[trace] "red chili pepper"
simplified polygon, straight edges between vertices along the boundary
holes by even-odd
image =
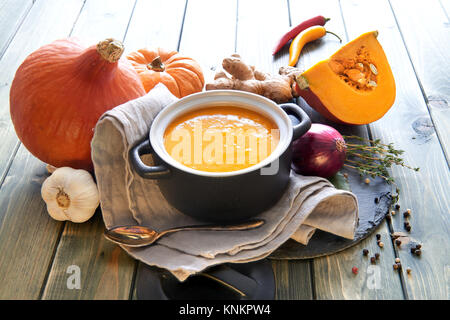
[[[322,16],[317,16],[315,17],[305,21],[294,27],[292,29],[282,36],[273,50],[273,55],[280,51],[281,48],[290,40],[294,38],[301,32],[309,27],[317,25],[324,26],[326,22],[330,20],[329,18],[325,18]]]

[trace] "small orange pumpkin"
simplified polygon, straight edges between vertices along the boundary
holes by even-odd
[[[131,53],[127,57],[137,72],[147,93],[158,83],[163,83],[176,97],[180,98],[193,93],[199,92],[203,89],[204,83],[204,77],[200,66],[196,61],[189,57],[184,56],[175,51],[169,51],[159,48],[154,50],[148,49],[141,49]]]

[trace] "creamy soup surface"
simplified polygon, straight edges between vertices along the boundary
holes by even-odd
[[[226,172],[240,170],[255,165],[269,156],[279,142],[279,131],[277,125],[270,118],[251,110],[236,106],[216,106],[212,107],[206,107],[189,112],[175,119],[166,129],[164,136],[164,143],[166,151],[177,161],[188,167],[201,171],[216,172]]]

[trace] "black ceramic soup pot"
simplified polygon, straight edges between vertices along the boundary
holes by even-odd
[[[129,155],[131,165],[140,176],[147,179],[157,179],[161,192],[170,204],[185,214],[204,221],[230,223],[247,219],[273,206],[282,196],[289,182],[291,163],[291,143],[309,130],[311,122],[306,113],[296,104],[284,104],[278,105],[269,99],[255,94],[233,90],[213,90],[190,95],[163,109],[155,118],[151,126],[149,138],[131,148]],[[279,129],[279,143],[268,157],[253,166],[240,170],[228,172],[209,172],[196,170],[183,165],[170,156],[164,146],[164,133],[168,125],[174,120],[185,113],[206,107],[211,108],[231,105],[248,109],[261,114],[273,120]],[[140,157],[145,154],[153,154],[154,166],[146,166]],[[297,119],[295,126],[288,115]]]

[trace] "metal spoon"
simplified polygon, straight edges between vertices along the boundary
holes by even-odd
[[[206,231],[234,231],[254,229],[263,225],[265,221],[261,219],[256,220],[249,220],[243,223],[231,225],[200,225],[179,227],[159,232],[147,227],[137,225],[135,226],[123,226],[115,227],[109,230],[105,230],[104,235],[107,239],[116,243],[132,247],[141,247],[149,245],[153,243],[163,236],[167,234],[179,231],[197,230]]]

